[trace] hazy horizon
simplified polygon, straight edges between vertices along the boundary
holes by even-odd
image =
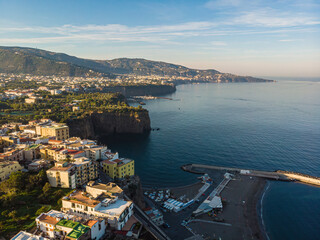
[[[141,1],[137,2],[127,1],[95,1],[90,3],[85,1],[69,2],[60,1],[46,2],[34,0],[26,2],[20,0],[12,1],[0,0],[0,45],[30,47],[64,53],[78,57],[101,60],[125,57],[132,58],[144,58],[149,60],[162,61],[182,65],[190,68],[203,69],[215,69],[219,71],[241,75],[315,78],[320,77],[320,19],[319,15],[320,5],[317,1],[309,0],[304,1],[296,0],[274,0],[266,2],[259,0],[252,1],[244,0],[182,1]]]

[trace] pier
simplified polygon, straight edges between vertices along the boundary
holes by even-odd
[[[188,164],[181,167],[184,171],[188,171],[188,172],[201,174],[203,174],[196,169],[198,168],[203,169],[218,170],[222,171],[235,172],[244,175],[259,177],[272,180],[287,181],[295,181],[320,187],[320,178],[318,177],[310,176],[299,173],[284,171],[280,170],[272,172],[273,171],[265,171],[245,169],[225,167],[209,165],[195,164]]]

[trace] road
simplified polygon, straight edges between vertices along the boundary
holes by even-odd
[[[160,240],[170,240],[170,237],[165,233],[155,224],[151,221],[148,217],[140,208],[135,205],[134,206],[134,215],[144,226],[153,236]]]
[[[141,209],[134,204],[134,215],[144,226],[155,238],[162,240],[169,240],[170,238],[157,226],[147,217]],[[108,176],[104,173],[100,167],[99,168],[99,180],[100,182],[105,184],[111,181],[113,181],[113,179]],[[128,199],[130,199],[125,195],[124,197]]]

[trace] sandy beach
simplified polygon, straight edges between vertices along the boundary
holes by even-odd
[[[193,221],[189,222],[189,227],[196,233],[201,235],[206,239],[258,239],[256,240],[266,239],[266,236],[262,227],[258,208],[260,200],[265,188],[266,180],[259,177],[253,177],[235,174],[234,180],[230,181],[221,193],[220,195],[223,200],[223,211],[215,216],[221,221],[215,221],[215,219],[207,214],[203,214],[199,216]],[[208,170],[209,175],[215,175],[216,173]]]

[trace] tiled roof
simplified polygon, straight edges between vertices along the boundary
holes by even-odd
[[[54,225],[58,223],[60,221],[55,218],[50,216],[49,216],[45,214],[42,214],[38,219],[39,221]]]

